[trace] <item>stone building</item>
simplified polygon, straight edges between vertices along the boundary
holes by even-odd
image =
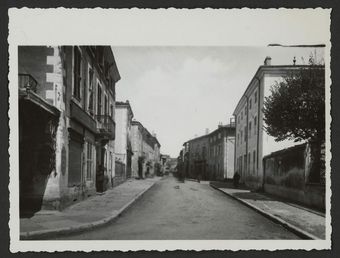
[[[208,172],[210,178],[220,180],[228,179],[232,179],[234,174],[234,155],[235,133],[235,125],[232,121],[229,125],[219,125],[216,130],[209,134],[209,152],[207,156],[207,160]]]
[[[123,173],[120,177],[122,179],[130,178],[132,169],[131,167],[132,163],[132,157],[133,153],[131,139],[132,138],[131,125],[133,116],[133,112],[131,107],[129,101],[124,102],[116,102],[116,134],[115,147],[116,161],[123,163],[124,166]],[[116,174],[116,178],[118,178],[118,174]]]
[[[197,137],[188,141],[189,148],[188,157],[188,171],[185,171],[185,166],[183,163],[183,168],[181,169],[184,169],[186,175],[190,178],[195,178],[200,174],[204,180],[209,178],[207,166],[207,156],[209,148],[209,135],[202,135],[204,136]],[[184,162],[184,154],[185,156],[184,149],[181,155],[181,160]]]
[[[163,174],[165,173],[169,173],[170,171],[170,165],[169,163],[171,158],[170,155],[165,154],[161,154],[160,157],[161,171],[162,169]]]
[[[115,84],[120,78],[111,47],[104,46],[18,46],[19,95],[19,144],[20,208],[21,213],[35,212],[41,209],[60,209],[76,201],[82,200],[98,191],[100,192],[111,186],[112,175],[114,174],[114,149],[115,127],[114,117],[115,95]]]
[[[271,57],[266,57],[263,65],[258,68],[239,101],[233,113],[235,117],[236,125],[235,163],[235,171],[238,171],[241,176],[241,180],[254,189],[262,187],[264,182],[263,165],[262,161],[263,157],[273,152],[286,148],[294,146],[296,143],[292,140],[286,140],[279,142],[275,142],[274,138],[268,135],[263,128],[265,124],[263,120],[263,114],[262,110],[265,97],[270,95],[270,87],[277,82],[281,82],[285,76],[302,68],[309,67],[306,65],[271,65]]]
[[[132,149],[133,153],[132,160],[132,176],[135,177],[143,178],[147,176],[154,176],[156,171],[155,170],[155,165],[157,168],[157,164],[160,164],[160,148],[161,146],[158,141],[156,137],[149,132],[139,121],[132,121]]]
[[[232,179],[234,172],[234,153],[235,131],[235,126],[233,122],[227,125],[219,125],[217,129],[210,133],[193,139],[183,144],[184,147],[182,157],[184,169],[187,177],[196,178],[200,174],[204,180],[217,180]]]

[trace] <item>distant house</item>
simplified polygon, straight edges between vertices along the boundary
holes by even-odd
[[[161,169],[163,173],[170,172],[170,165],[169,163],[171,158],[170,155],[165,154],[161,154],[160,157],[161,165]]]
[[[124,102],[120,102],[116,101],[116,136],[115,147],[116,161],[123,163],[123,167],[121,173],[116,173],[116,177],[120,177],[120,181],[131,177],[132,163],[132,157],[133,153],[131,140],[132,136],[131,130],[132,124],[131,126],[133,116],[133,112],[131,107],[129,101]]]
[[[263,186],[264,178],[263,157],[279,150],[294,146],[296,143],[292,140],[287,140],[280,142],[276,142],[272,136],[268,135],[264,129],[265,124],[263,118],[263,114],[262,110],[265,97],[270,95],[270,87],[277,82],[281,82],[285,76],[295,72],[302,68],[307,68],[307,65],[271,65],[271,57],[266,57],[264,64],[258,68],[239,101],[233,113],[235,117],[236,125],[235,163],[235,171],[239,172],[242,181],[252,188],[259,188]]]
[[[218,180],[231,179],[234,174],[234,152],[235,130],[234,122],[228,125],[219,125],[217,129],[210,133],[190,140],[183,144],[184,145],[182,159],[184,163],[184,169],[187,177],[195,178],[200,174],[204,180]]]
[[[141,122],[137,121],[132,121],[132,131],[131,129],[132,135],[132,149],[133,153],[132,160],[132,177],[136,177],[143,178],[147,176],[154,176],[157,171],[155,171],[155,167],[157,168],[160,163],[160,148],[161,146],[156,137],[156,135],[152,135],[142,124]]]

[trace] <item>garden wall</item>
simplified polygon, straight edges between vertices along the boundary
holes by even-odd
[[[308,178],[310,166],[310,146],[307,144],[302,144],[273,153],[263,158],[264,174],[264,188],[265,192],[296,202],[322,210],[325,210],[325,187],[319,184],[311,184],[308,182]]]

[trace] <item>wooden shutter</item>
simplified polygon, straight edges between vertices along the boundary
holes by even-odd
[[[68,181],[68,185],[70,186],[79,185],[81,182],[81,166],[82,146],[81,142],[76,141],[71,139],[69,143],[69,162]]]

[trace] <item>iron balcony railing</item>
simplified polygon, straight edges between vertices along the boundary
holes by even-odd
[[[115,123],[110,115],[97,115],[96,118],[98,122],[98,130],[99,134],[105,138],[111,139],[115,139]]]
[[[36,80],[29,74],[19,74],[19,89],[24,89],[32,91],[36,93],[37,92],[37,88],[38,84]]]

